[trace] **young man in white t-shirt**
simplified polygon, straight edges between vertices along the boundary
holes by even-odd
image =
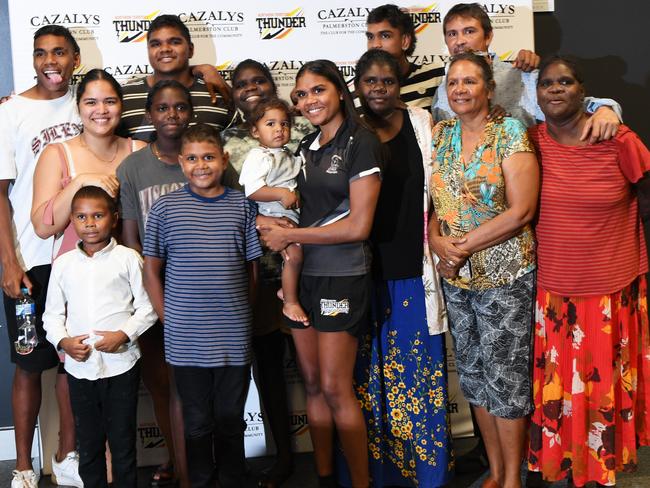
[[[81,126],[73,93],[69,86],[70,77],[80,61],[79,47],[67,28],[51,25],[40,28],[34,35],[33,65],[36,73],[36,84],[24,92],[11,98],[0,106],[0,259],[2,266],[2,287],[12,361],[16,366],[13,382],[12,399],[17,459],[11,488],[37,488],[39,475],[32,470],[31,448],[41,401],[41,372],[59,365],[58,353],[46,339],[41,322],[52,259],[52,239],[41,239],[35,233],[30,220],[33,172],[39,156],[47,144],[62,141],[79,134]],[[58,374],[57,379],[57,397],[60,413],[60,429],[59,448],[53,460],[53,478],[57,484],[83,487],[78,474],[78,463],[75,447],[74,424],[65,374]],[[26,288],[36,304],[36,324],[38,343],[33,350],[17,352],[14,343],[18,338],[15,310],[16,299],[22,296],[21,288]]]

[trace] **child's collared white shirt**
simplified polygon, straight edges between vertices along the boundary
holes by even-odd
[[[136,339],[156,322],[157,318],[143,285],[142,274],[142,258],[136,251],[117,244],[114,238],[110,243],[92,256],[87,255],[78,244],[75,249],[60,256],[53,264],[48,290],[43,323],[49,341],[57,347],[63,338],[87,334],[91,336],[87,342],[91,344],[101,339],[94,331],[122,331],[131,339],[115,353],[97,352],[93,347],[87,360],[81,363],[65,355],[65,370],[76,378],[92,380],[120,375],[131,369],[141,355]]]

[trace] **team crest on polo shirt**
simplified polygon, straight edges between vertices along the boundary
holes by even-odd
[[[335,154],[331,156],[329,168],[326,171],[326,173],[331,174],[337,174],[342,164],[343,160],[341,156],[337,154]]]
[[[336,300],[332,299],[320,299],[320,310],[322,316],[327,316],[334,317],[340,314],[349,314],[349,299]]]

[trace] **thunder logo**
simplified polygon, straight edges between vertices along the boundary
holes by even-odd
[[[152,20],[156,18],[160,12],[159,10],[145,16],[127,16],[114,18],[112,22],[116,31],[116,34],[120,43],[142,42],[146,40],[146,35],[149,27]]]
[[[411,17],[414,24],[416,35],[425,29],[431,24],[441,22],[441,15],[438,9],[438,4],[436,3],[424,7],[416,6],[410,7],[406,9]]]
[[[284,14],[259,14],[256,18],[260,34],[261,40],[281,39],[290,34],[294,29],[306,27],[305,17],[303,15],[303,9],[299,7],[288,13]]]

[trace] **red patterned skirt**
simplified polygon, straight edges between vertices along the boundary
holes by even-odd
[[[564,297],[546,291],[539,284],[537,290],[534,347],[533,389],[535,409],[531,421],[529,467],[530,471],[540,471],[547,481],[557,481],[571,474],[575,486],[582,486],[591,481],[606,485],[615,485],[615,471],[634,471],[637,464],[637,444],[650,445],[650,384],[650,339],[647,303],[647,286],[645,276],[640,276],[621,291],[606,295],[589,297]]]

